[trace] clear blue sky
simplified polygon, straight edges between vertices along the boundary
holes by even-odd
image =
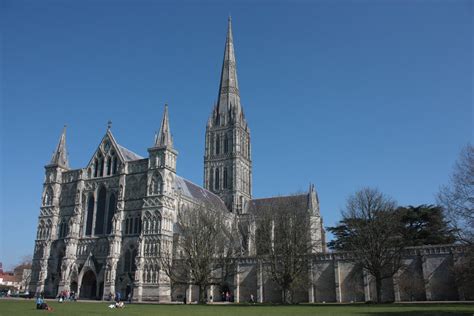
[[[439,186],[447,182],[453,165],[462,146],[473,140],[473,3],[469,1],[278,1],[211,2],[113,1],[45,1],[1,0],[0,19],[2,34],[1,61],[1,205],[0,259],[8,268],[33,250],[45,165],[57,143],[63,124],[68,124],[67,141],[72,168],[85,167],[105,132],[108,119],[113,121],[112,131],[120,144],[145,156],[160,122],[164,103],[169,102],[171,127],[178,153],[178,173],[197,183],[202,183],[205,124],[217,96],[228,14],[232,15],[239,81],[243,106],[251,129],[252,142],[254,197],[262,197],[307,190],[309,182],[314,182],[319,194],[325,226],[336,224],[347,196],[363,186],[374,186],[403,204],[434,203]]]

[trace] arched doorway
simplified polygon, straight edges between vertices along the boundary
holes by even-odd
[[[74,282],[71,282],[70,289],[71,292],[77,293],[78,285],[76,281],[72,281]]]
[[[82,279],[80,294],[80,297],[86,299],[94,299],[96,298],[97,290],[97,282],[95,274],[93,271],[89,270],[84,275]]]

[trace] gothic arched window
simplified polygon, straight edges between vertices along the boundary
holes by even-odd
[[[137,216],[134,220],[134,228],[133,230],[134,234],[138,234],[139,228],[139,219]]]
[[[106,191],[105,187],[101,187],[99,191],[97,205],[96,221],[95,226],[95,232],[93,232],[97,235],[103,234],[104,232],[105,209],[106,205]]]
[[[209,187],[212,191],[213,185],[214,169],[212,168],[210,168],[209,175]]]
[[[114,152],[112,152],[112,174],[114,174],[114,176],[117,172],[117,157],[116,157]]]
[[[104,158],[100,158],[99,162],[100,166],[99,171],[99,177],[102,177],[104,174]]]
[[[227,134],[225,134],[224,139],[224,153],[227,153],[229,149],[229,139]]]
[[[63,237],[64,223],[61,222],[59,226],[58,238],[62,238]]]
[[[125,230],[125,234],[129,234],[130,232],[130,228],[129,230],[130,226],[130,218],[128,218],[126,219]]]
[[[86,235],[90,236],[92,233],[93,215],[94,211],[94,205],[95,203],[94,198],[92,195],[89,197],[87,209],[86,229],[85,235]]]
[[[112,164],[112,160],[110,156],[107,159],[107,175],[111,175]]]
[[[215,190],[219,190],[220,188],[220,183],[219,168],[216,168],[215,171]]]
[[[116,204],[116,199],[114,194],[112,194],[109,199],[108,211],[107,216],[107,228],[106,233],[109,234],[111,233],[112,229],[112,220],[115,212]]]
[[[43,239],[44,236],[45,224],[43,220],[41,220],[38,228],[37,239]]]
[[[94,177],[97,177],[98,175],[99,164],[98,159],[95,159],[94,162]]]
[[[45,205],[52,205],[53,198],[54,196],[53,191],[51,187],[48,187],[45,192],[43,203]]]
[[[156,194],[160,194],[162,193],[162,189],[163,183],[160,175],[158,174],[154,174],[152,178],[150,183],[149,194],[152,195]]]
[[[220,152],[220,139],[219,135],[216,135],[215,144],[215,153],[217,156]]]
[[[225,189],[228,188],[228,175],[227,168],[224,168],[223,177],[224,178],[223,181],[223,186]]]

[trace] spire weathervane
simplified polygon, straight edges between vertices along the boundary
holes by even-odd
[[[110,120],[108,120],[107,125],[107,130],[110,130],[112,126],[112,121]]]

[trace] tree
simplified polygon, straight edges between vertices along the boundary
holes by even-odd
[[[240,254],[238,237],[233,214],[213,209],[206,205],[196,205],[189,208],[179,210],[177,217],[177,225],[180,233],[175,236],[174,249],[162,249],[161,256],[161,267],[175,285],[197,285],[199,289],[199,303],[205,303],[207,289],[212,285],[221,285],[230,276],[236,273],[235,268],[235,260]]]
[[[381,302],[382,294],[382,281],[393,276],[402,266],[402,254],[404,247],[403,231],[400,222],[400,213],[396,211],[396,203],[391,199],[375,189],[369,188],[364,188],[348,198],[346,206],[342,213],[343,218],[337,226],[327,228],[336,238],[327,245],[331,248],[351,252],[349,260],[361,265],[375,279],[377,302]]]
[[[449,226],[449,222],[445,219],[443,211],[440,206],[428,205],[421,205],[417,206],[398,207],[395,212],[400,212],[400,218],[403,229],[403,235],[406,246],[419,246],[426,245],[449,244],[453,243],[455,240],[454,230]]]
[[[13,274],[16,282],[20,283],[20,290],[22,290],[26,289],[30,281],[31,277],[32,260],[32,256],[30,255],[25,255],[20,261],[14,268],[13,270]]]
[[[282,293],[282,301],[285,303],[293,303],[295,289],[304,282],[308,275],[309,255],[314,248],[311,238],[311,225],[310,214],[308,210],[306,195],[294,195],[291,196],[269,199],[263,204],[258,209],[253,215],[257,226],[255,240],[258,260],[263,263],[271,279],[280,286]]]
[[[445,209],[453,226],[457,229],[459,241],[472,246],[474,242],[474,146],[468,144],[461,152],[459,158],[454,167],[454,170],[448,185],[443,186],[437,196],[438,203]]]
[[[456,163],[448,185],[442,186],[437,196],[438,203],[444,208],[453,227],[457,233],[458,241],[465,246],[463,254],[456,260],[454,268],[456,278],[460,288],[464,290],[464,295],[474,299],[474,259],[474,146],[468,144],[461,152],[457,162]]]

